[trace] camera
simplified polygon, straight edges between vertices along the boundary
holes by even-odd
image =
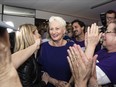
[[[100,13],[100,16],[101,22],[103,26],[104,27],[99,28],[101,29],[101,32],[105,32],[107,27],[106,22],[106,14],[104,13]]]

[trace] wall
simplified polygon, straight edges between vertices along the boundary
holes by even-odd
[[[0,21],[1,19],[2,9],[2,5],[0,3]]]
[[[95,20],[87,19],[83,18],[75,17],[67,15],[52,13],[53,12],[48,12],[37,10],[36,11],[36,18],[40,19],[38,18],[43,19],[47,19],[47,20],[52,16],[60,16],[64,18],[67,22],[70,22],[74,20],[75,19],[79,19],[85,23],[87,25],[89,25],[95,22],[98,22]],[[9,20],[13,22],[14,22],[16,28],[18,28],[19,25],[25,23],[30,23],[34,24],[35,22],[34,23],[34,18],[25,17],[13,16],[7,15],[3,15],[3,21],[9,21]],[[0,6],[0,18],[1,20],[2,7],[1,3]]]
[[[83,18],[75,17],[65,15],[59,14],[48,12],[36,10],[36,18],[47,19],[48,19],[52,16],[60,16],[64,18],[67,22],[70,22],[74,20],[75,19],[80,19],[81,21],[85,22],[86,25],[89,25],[95,22],[98,22],[96,20],[92,20]]]
[[[17,30],[19,26],[20,25],[25,23],[29,23],[34,24],[34,18],[24,17],[15,16],[3,15],[3,21],[12,21],[13,22],[15,26],[14,26]]]

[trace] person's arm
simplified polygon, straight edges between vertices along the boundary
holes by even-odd
[[[97,25],[95,24],[97,23],[95,23],[90,26],[92,27],[88,27],[87,32],[86,39],[85,37],[86,47],[85,53],[87,57],[88,58],[92,58],[94,54],[95,49],[100,39],[102,33],[99,34],[99,29]],[[96,74],[96,60],[94,60],[94,65],[92,67],[92,71],[88,85],[90,86],[88,87],[98,87],[97,79]]]
[[[93,59],[94,58],[87,58],[86,54],[84,53],[79,45],[74,44],[74,46],[69,48],[68,52],[69,56],[67,57],[68,59],[69,64],[71,69],[75,84],[75,87],[87,87],[87,83],[90,77],[92,69]]]
[[[12,61],[14,65],[14,66],[16,69],[28,59],[38,48],[39,50],[40,44],[40,39],[37,39],[35,43],[27,48],[16,52],[11,55]]]
[[[69,84],[65,81],[58,80],[49,76],[49,83],[50,83],[57,87],[65,87],[67,85],[65,84]]]
[[[87,32],[87,34],[85,36],[85,46],[86,44],[85,54],[86,54],[88,58],[92,58],[94,54],[95,49],[100,39],[101,35],[101,32],[99,35],[99,29],[97,25],[95,24],[97,23],[95,23],[90,26],[92,27],[88,27]]]
[[[11,64],[12,65],[8,65],[10,66],[5,69],[8,69],[3,71],[2,69],[2,71],[5,73],[2,75],[0,75],[0,87],[22,87],[20,80],[16,71],[13,65]],[[6,71],[7,71],[7,72],[6,73]],[[0,74],[1,74],[1,73],[0,72]]]
[[[0,40],[0,87],[22,87],[17,73],[16,70],[13,65],[11,59],[11,55],[9,47],[4,44],[3,41],[1,43],[1,37]]]

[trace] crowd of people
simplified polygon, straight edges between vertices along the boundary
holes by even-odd
[[[85,23],[77,19],[72,22],[72,32],[73,36],[69,40],[65,39],[64,38],[66,34],[66,22],[62,17],[56,16],[51,16],[49,20],[49,29],[48,27],[49,40],[45,42],[42,43],[41,36],[38,32],[37,28],[35,25],[31,24],[23,24],[19,26],[18,30],[8,25],[1,21],[0,24],[0,87],[96,87],[105,85],[110,83],[110,87],[113,87],[114,84],[116,84],[116,77],[115,73],[116,73],[115,67],[116,63],[115,59],[116,55],[116,12],[112,10],[110,10],[106,12],[106,28],[105,32],[99,32],[99,28],[97,24],[94,22],[91,26],[86,28]],[[12,54],[11,55],[10,47],[9,34],[8,36],[7,28],[11,28],[12,29],[16,32],[15,34],[14,49]],[[102,44],[98,42],[102,39]]]

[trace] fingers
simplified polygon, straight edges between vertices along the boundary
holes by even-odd
[[[78,62],[78,64],[81,64],[81,66],[86,66],[82,64],[84,64],[89,61],[87,60],[88,59],[82,49],[79,45],[76,45],[74,44],[74,51],[75,51],[75,54],[77,57],[76,57],[76,62]],[[79,66],[80,66],[80,65]]]
[[[87,30],[88,34],[89,35],[93,34],[94,35],[98,35],[99,31],[99,29],[97,25],[95,24],[97,23],[93,23],[91,26],[91,29],[89,26]]]
[[[66,58],[68,58],[69,63],[72,73],[74,79],[78,78],[78,68],[77,57],[78,57],[76,53],[74,52],[76,52],[76,48],[72,47],[69,47],[68,54],[70,55]]]
[[[88,58],[87,57],[79,45],[78,46],[78,50],[81,56],[83,62],[86,63],[88,62]]]
[[[70,66],[71,71],[74,78],[76,77],[76,74],[78,74],[78,70],[75,70],[79,68],[78,67],[76,61],[74,61],[73,55],[74,57],[72,50],[73,52],[72,47],[70,47],[68,51],[67,49],[69,56],[67,56],[68,61]]]
[[[67,83],[66,81],[59,81],[59,86],[61,87],[65,87]]]

